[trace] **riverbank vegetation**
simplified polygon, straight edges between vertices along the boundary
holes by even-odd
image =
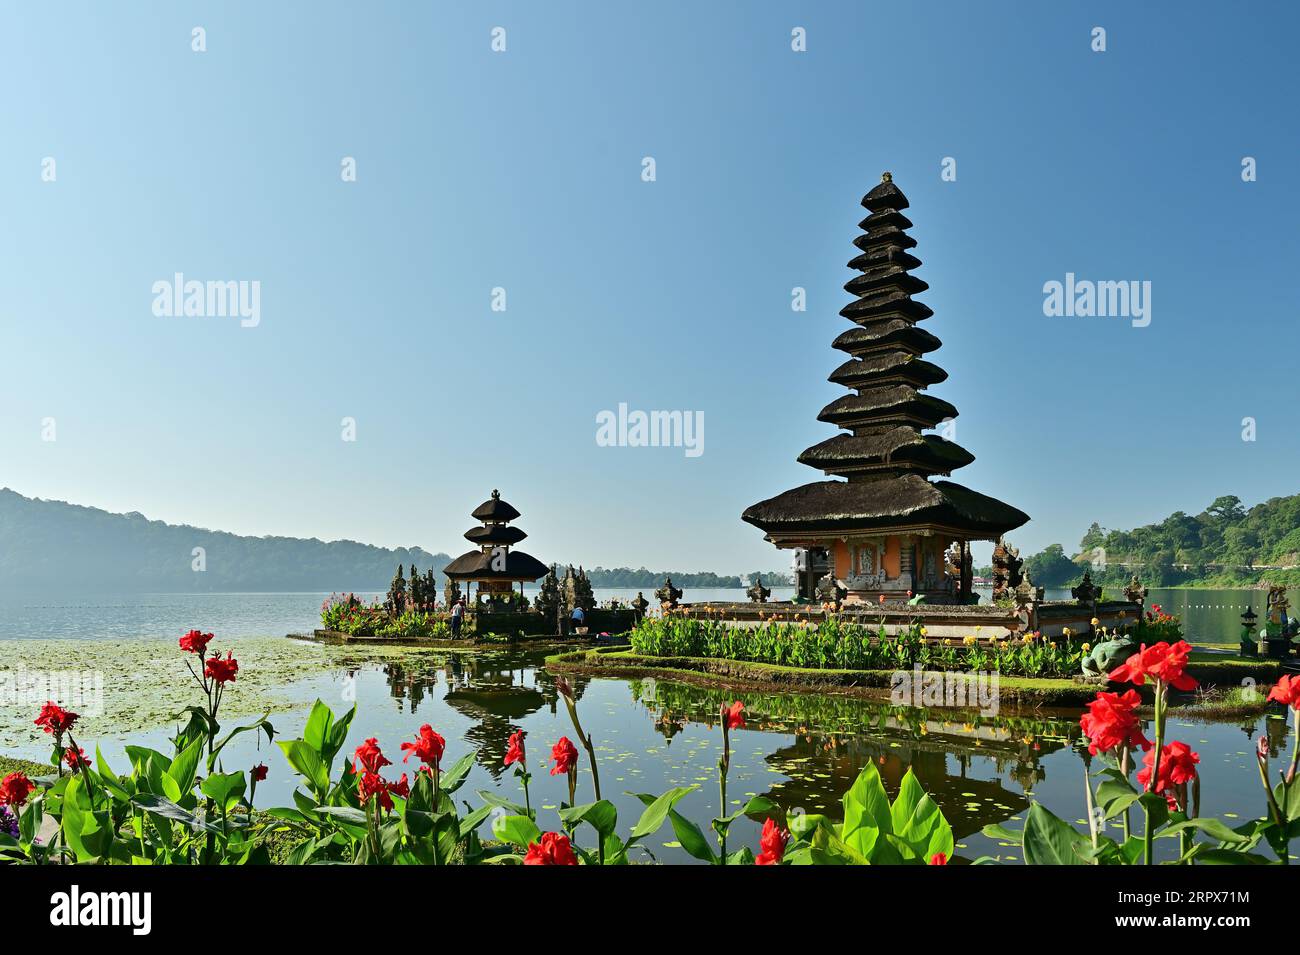
[[[1273,498],[1247,509],[1237,497],[1224,494],[1196,516],[1177,511],[1160,522],[1128,530],[1107,530],[1094,521],[1082,538],[1076,556],[1070,557],[1058,543],[1026,559],[1025,567],[1038,585],[1053,587],[1073,586],[1090,566],[1094,582],[1121,589],[1134,572],[1151,587],[1193,586],[1230,588],[1275,585],[1300,586],[1300,495]]]

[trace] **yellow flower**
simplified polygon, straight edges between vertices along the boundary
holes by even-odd
[[[1054,650],[1057,649],[1057,643],[1055,642],[1050,642],[1049,644],[1049,648]]]
[[[952,642],[950,638],[944,638],[942,642],[944,646],[950,646]]]
[[[978,638],[974,635],[969,635],[963,638],[963,643],[969,647],[974,646],[978,643]]]
[[[925,636],[929,633],[926,627],[922,626],[920,629],[921,636]]]
[[[1095,627],[1099,625],[1099,620],[1095,617],[1090,620],[1091,625]]]
[[[1081,649],[1084,652],[1089,652],[1091,649],[1091,645],[1086,642],[1082,644]]]
[[[1072,635],[1072,630],[1068,627],[1063,628],[1063,633],[1067,638]]]

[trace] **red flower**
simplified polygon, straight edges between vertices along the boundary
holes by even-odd
[[[74,749],[70,747],[64,751],[64,760],[72,771],[78,771],[84,766],[89,768],[89,762],[86,757],[83,749],[79,748]]]
[[[260,782],[266,780],[268,773],[268,767],[264,764],[256,764],[251,770],[252,779],[256,782]]]
[[[1140,746],[1144,750],[1149,750],[1152,744],[1141,733],[1135,711],[1140,705],[1140,697],[1136,690],[1131,689],[1122,694],[1098,692],[1094,701],[1087,706],[1088,711],[1079,719],[1082,730],[1089,740],[1089,752],[1094,755],[1126,745],[1131,748]]]
[[[573,743],[567,737],[563,737],[553,746],[551,756],[555,764],[552,769],[550,774],[554,776],[567,773],[571,771],[576,771],[578,753]]]
[[[1195,778],[1197,774],[1196,765],[1199,761],[1199,756],[1184,743],[1175,740],[1163,745],[1160,758],[1159,777],[1151,786],[1152,768],[1155,756],[1155,750],[1149,751],[1144,758],[1144,768],[1138,771],[1137,777],[1139,784],[1150,791],[1164,795],[1172,808],[1177,808],[1176,789]]]
[[[379,748],[379,741],[372,736],[357,748],[356,757],[353,761],[353,765],[358,773],[365,772],[376,775],[386,766],[391,766],[392,762]]]
[[[1274,700],[1292,708],[1300,709],[1300,678],[1294,677],[1286,673],[1279,678],[1277,685],[1273,687],[1268,696],[1268,700]]]
[[[428,723],[420,727],[416,743],[405,742],[401,744],[401,749],[406,752],[402,760],[406,763],[411,755],[415,755],[423,762],[437,768],[445,750],[445,739],[433,729]]]
[[[189,631],[178,640],[179,648],[187,652],[198,654],[202,653],[215,634],[209,633],[205,634],[195,628]]]
[[[1185,641],[1181,640],[1172,645],[1162,641],[1150,647],[1141,645],[1139,652],[1129,657],[1127,661],[1109,674],[1109,679],[1115,682],[1131,682],[1137,685],[1143,685],[1148,677],[1165,683],[1179,690],[1185,691],[1195,689],[1199,683],[1185,672],[1190,647]]]
[[[929,860],[928,864],[934,866],[946,866],[949,861],[947,855],[942,852],[936,852]]]
[[[409,784],[407,776],[404,772],[397,782],[388,784],[389,791],[396,794],[404,799],[409,797]]]
[[[79,719],[79,715],[66,710],[51,701],[47,701],[41,708],[34,724],[42,727],[45,733],[52,734],[57,738],[61,738],[75,723]]]
[[[1261,735],[1257,741],[1256,753],[1259,760],[1266,762],[1270,755],[1270,745],[1267,735]]]
[[[882,593],[879,597],[879,603],[883,605],[886,601],[886,596]]]
[[[721,710],[721,717],[727,730],[736,729],[743,729],[746,725],[743,715],[743,711],[744,707],[742,701],[734,701],[732,705],[728,707],[724,704]]]
[[[790,836],[789,831],[777,826],[773,819],[768,818],[764,824],[760,839],[760,853],[755,861],[755,865],[776,865],[780,863]]]
[[[0,805],[8,804],[17,808],[22,806],[27,800],[31,792],[36,788],[34,783],[22,772],[12,772],[0,780]]]
[[[567,836],[561,833],[547,832],[541,835],[540,843],[530,843],[524,861],[524,865],[547,865],[576,866],[578,862]]]
[[[238,662],[233,657],[232,652],[228,651],[224,660],[218,656],[214,656],[206,660],[204,674],[219,685],[235,681],[239,666]]]
[[[518,730],[509,736],[509,747],[504,759],[504,765],[508,766],[517,762],[522,766],[526,767],[525,749],[524,742],[526,734],[524,730]]]
[[[376,773],[366,772],[358,776],[358,792],[360,801],[364,803],[373,798],[377,798],[379,804],[383,809],[391,810],[393,806],[387,782]]]

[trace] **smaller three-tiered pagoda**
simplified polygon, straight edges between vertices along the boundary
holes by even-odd
[[[905,232],[913,225],[901,212],[910,204],[887,172],[861,202],[869,213],[860,224],[863,234],[853,241],[859,252],[847,265],[859,272],[844,288],[857,297],[839,313],[854,324],[831,344],[849,356],[828,378],[851,392],[826,405],[817,418],[844,431],[803,451],[798,461],[843,479],[809,483],[749,507],[741,517],[761,529],[776,546],[807,551],[802,567],[825,567],[849,602],[902,598],[912,592],[925,593],[929,602],[967,602],[971,599],[970,540],[992,540],[1030,519],[1021,510],[949,481],[933,480],[975,460],[969,452],[941,435],[924,432],[956,417],[954,405],[924,393],[929,386],[943,382],[948,374],[924,357],[940,347],[940,340],[917,325],[934,313],[911,297],[929,286],[909,273],[922,263],[909,252],[917,242]],[[811,580],[800,579],[801,596],[809,596]]]
[[[548,568],[532,555],[511,548],[527,537],[525,532],[510,524],[521,515],[513,506],[501,499],[499,491],[494,489],[490,498],[474,510],[470,516],[481,522],[481,526],[473,527],[464,534],[465,538],[479,547],[456,558],[444,568],[444,574],[453,580],[477,583],[478,599],[492,599],[511,595],[516,583],[520,584],[533,582],[547,574]]]

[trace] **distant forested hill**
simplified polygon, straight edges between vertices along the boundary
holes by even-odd
[[[354,542],[280,537],[250,537],[147,519],[139,513],[113,514],[100,509],[25,497],[7,489],[0,489],[0,589],[154,592],[285,591],[386,591],[399,561],[426,570],[430,565],[439,571],[451,558],[416,548],[388,549]],[[203,548],[206,571],[194,571],[194,548]]]
[[[1085,567],[1105,565],[1105,571],[1093,570],[1094,579],[1117,585],[1136,572],[1147,586],[1254,586],[1265,582],[1300,585],[1300,494],[1270,499],[1246,510],[1237,496],[1222,495],[1196,516],[1177,511],[1160,522],[1128,530],[1108,530],[1094,522],[1082,538],[1078,553],[1070,558],[1058,543],[1025,560],[1036,584],[1061,587],[1078,581]]]
[[[666,577],[671,577],[675,586],[682,588],[731,588],[748,587],[755,574],[737,575],[721,575],[711,572],[651,571],[643,567],[635,569],[625,567],[609,568],[597,567],[587,571],[594,588],[658,588],[662,586]],[[790,575],[782,572],[761,571],[764,586],[789,586],[792,582]],[[690,600],[690,595],[686,594],[684,598]]]

